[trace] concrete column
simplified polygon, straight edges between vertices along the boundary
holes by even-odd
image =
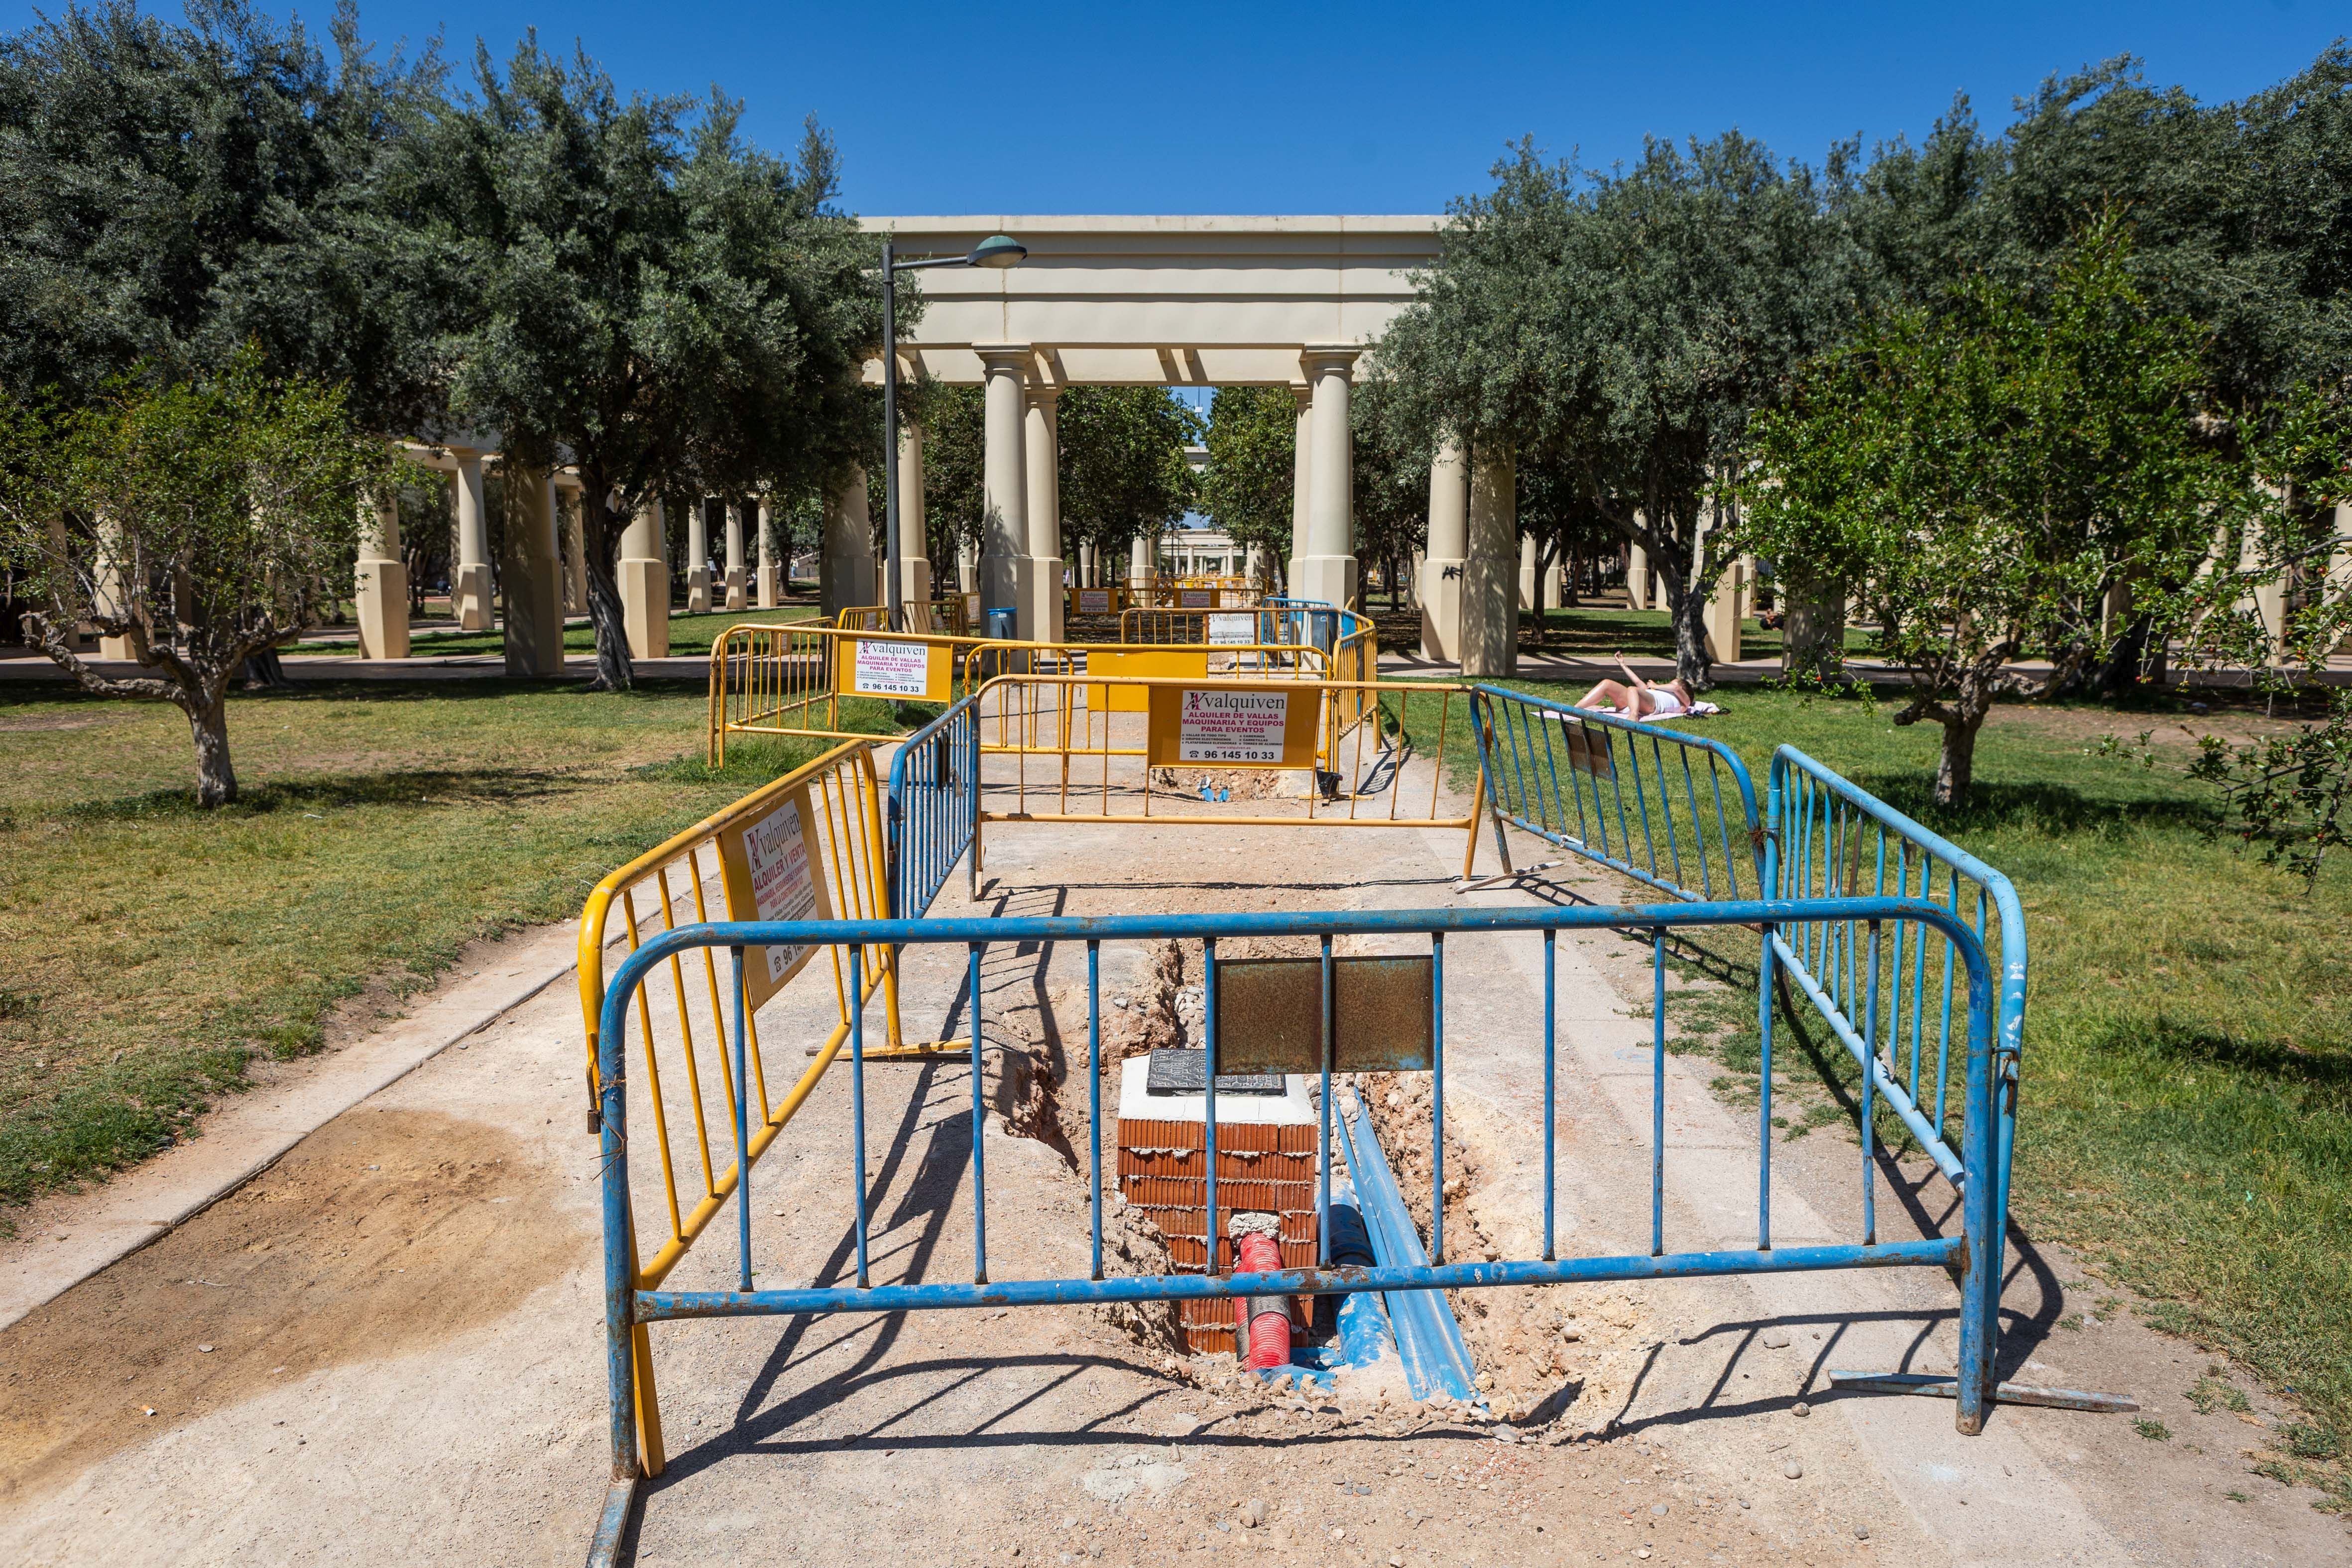
[[[687,612],[693,615],[709,614],[713,607],[712,574],[710,569],[708,528],[709,498],[698,498],[693,503],[688,521],[686,553],[688,578]]]
[[[1290,596],[1298,595],[1299,563],[1308,552],[1308,500],[1311,485],[1312,418],[1312,386],[1297,385],[1290,389],[1295,399],[1294,491],[1291,544],[1285,557],[1286,581]]]
[[[1432,466],[1426,552],[1421,567],[1418,593],[1422,609],[1422,652],[1424,658],[1445,662],[1457,661],[1462,657],[1459,635],[1464,567],[1467,557],[1470,488],[1468,466],[1460,444],[1449,440],[1440,446]]]
[[[644,502],[622,534],[616,568],[626,641],[634,659],[667,657],[671,570],[666,558],[666,514],[662,501],[656,499]]]
[[[563,674],[562,559],[558,540],[556,499],[551,476],[542,471],[520,470],[509,465],[504,470],[508,519],[501,571],[505,668],[509,677],[551,677]]]
[[[361,502],[361,532],[355,569],[355,595],[361,658],[373,659],[406,658],[410,654],[408,577],[402,555],[400,526],[396,498],[388,492],[373,502]],[[105,638],[101,644],[103,657],[130,658],[126,639]],[[110,651],[121,640],[124,651],[119,655]]]
[[[1026,555],[1020,572],[1019,603],[1021,636],[1033,640],[1061,641],[1064,626],[1064,567],[1058,494],[1058,399],[1061,388],[1050,384],[1026,387],[1024,399],[1024,467],[1027,531]]]
[[[1741,563],[1736,559],[1720,566],[1704,523],[1697,547],[1699,581],[1710,584],[1702,614],[1710,658],[1720,663],[1739,661],[1741,632]]]
[[[827,497],[824,510],[823,552],[820,564],[821,613],[829,619],[844,609],[878,605],[866,478],[863,467],[853,467],[846,478]]]
[[[898,458],[900,518],[897,551],[900,570],[900,591],[903,601],[908,605],[929,605],[934,596],[931,565],[928,554],[927,505],[924,489],[923,435],[920,426],[908,421],[902,426]]]
[[[772,534],[773,521],[772,500],[764,495],[758,500],[755,516],[757,574],[757,605],[763,609],[773,609],[781,604],[784,590],[782,576],[777,566]]]
[[[1025,447],[1024,374],[1032,353],[1029,344],[974,344],[984,369],[983,519],[978,577],[982,614],[996,608],[1021,609],[1019,563],[1029,548]]]
[[[740,497],[726,502],[724,517],[725,607],[731,612],[749,608],[751,584],[746,562],[743,521],[744,509]]]
[[[125,589],[121,566],[121,535],[119,524],[101,521],[99,526],[99,555],[96,563],[92,610],[111,617],[128,618],[131,606]],[[131,660],[134,656],[130,637],[100,636],[100,657],[108,659]],[[406,633],[404,572],[402,585],[402,630]],[[362,654],[367,647],[362,635]],[[396,514],[394,531],[396,542]],[[363,539],[365,524],[362,511]]]
[[[1313,391],[1309,419],[1311,447],[1308,468],[1307,552],[1298,560],[1297,594],[1343,607],[1357,598],[1356,562],[1352,547],[1352,435],[1349,418],[1352,367],[1362,349],[1353,344],[1309,344],[1300,356]]]
[[[1465,676],[1491,679],[1515,674],[1517,613],[1514,542],[1517,538],[1515,456],[1509,449],[1481,447],[1473,452],[1468,510],[1468,555],[1464,568],[1460,625],[1461,665]]]
[[[1538,607],[1537,592],[1539,555],[1538,542],[1532,534],[1522,534],[1520,541],[1518,584],[1518,607],[1523,612],[1534,612]]]
[[[1649,609],[1650,605],[1650,571],[1644,545],[1633,544],[1630,548],[1626,577],[1626,587],[1630,608],[1639,611]]]
[[[585,614],[587,606],[587,574],[584,539],[585,490],[575,481],[560,485],[560,490],[569,492],[572,503],[562,521],[564,557],[563,606],[566,615]]]
[[[1079,584],[1083,586],[1096,586],[1097,567],[1096,544],[1091,541],[1081,541],[1078,548],[1079,566]]]
[[[967,538],[959,541],[957,560],[959,592],[969,595],[979,591],[979,554],[977,542]]]
[[[458,447],[452,454],[456,460],[453,488],[457,517],[457,562],[451,574],[450,590],[452,609],[462,630],[485,631],[492,626],[493,574],[489,563],[482,459],[480,452]]]
[[[1153,543],[1147,536],[1139,534],[1131,541],[1129,584],[1131,588],[1147,589],[1152,584],[1155,576]]]

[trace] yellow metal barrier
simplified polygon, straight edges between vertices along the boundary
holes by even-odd
[[[1075,822],[1455,828],[1465,832],[1465,878],[1469,876],[1484,801],[1483,774],[1466,815],[1440,815],[1449,722],[1469,698],[1467,686],[1236,675],[1181,679],[1108,677],[1090,669],[1084,675],[1006,675],[980,686],[981,752],[1014,758],[1013,776],[986,778],[980,822]],[[1271,772],[1297,777],[1299,809],[1280,815],[1192,810],[1198,795],[1170,791],[1156,776],[1168,768]],[[1186,745],[1181,713],[1195,693],[1213,708],[1246,700],[1280,716],[1278,737],[1271,719],[1231,748]],[[1425,810],[1407,812],[1402,771],[1423,736],[1434,738]],[[1011,789],[1014,809],[990,811],[985,795]],[[1045,761],[1049,775],[1034,777],[1033,758]],[[1031,796],[1051,797],[1050,807],[1032,808]],[[1365,806],[1385,795],[1385,811]]]
[[[921,602],[910,602],[903,606],[908,631],[919,634],[960,637],[968,635],[969,629],[965,596],[960,595]],[[833,624],[835,629],[866,632],[886,632],[889,631],[887,606],[875,605],[848,607],[837,612]]]
[[[743,837],[786,813],[806,858],[807,891],[818,918],[874,919],[887,916],[887,852],[872,741],[847,742],[662,843],[600,880],[583,907],[578,931],[578,979],[585,1034],[589,1104],[596,1105],[599,1021],[605,994],[604,958],[614,906],[618,905],[631,952],[657,913],[660,931],[719,919],[789,918],[760,911],[740,859]],[[703,986],[691,985],[685,963],[674,955],[668,964],[677,1035],[658,1041],[647,985],[636,994],[645,1074],[637,1103],[648,1108],[667,1209],[662,1242],[635,1270],[635,1289],[652,1289],[675,1268],[737,1188],[741,1175],[731,1158],[722,1169],[714,1162],[710,1127],[718,1123],[721,1155],[730,1154],[737,1094],[726,1048],[722,985],[712,949],[702,949]],[[848,1039],[851,1005],[844,952],[827,948],[839,1021],[792,1087],[772,1098],[754,1012],[747,1020],[747,1072],[756,1101],[747,1161],[754,1164],[803,1103]],[[635,1337],[640,1435],[649,1473],[659,1475],[664,1458],[647,1341],[642,1325]],[[896,955],[888,945],[864,949],[861,1006],[879,989],[885,996],[889,1047],[901,1048]],[[672,1146],[670,1096],[682,1093],[692,1120],[683,1163]],[[706,1055],[698,1041],[693,1002],[707,997],[711,1047]],[[689,1199],[682,1205],[677,1165],[687,1163]],[[714,913],[706,889],[716,883],[723,907]],[[703,1074],[716,1061],[716,1103]],[[818,969],[817,956],[808,953],[792,962]],[[640,1142],[646,1124],[632,1118]]]
[[[732,626],[711,646],[706,760],[713,766],[723,764],[729,735],[761,734],[848,739],[866,732],[844,729],[843,702],[850,699],[950,702],[992,676],[1015,669],[1030,673],[1073,673],[1083,668],[1129,676],[1284,672],[1316,678],[1331,673],[1330,658],[1312,647],[1252,644],[1230,647],[1094,645],[1017,641],[792,624]]]

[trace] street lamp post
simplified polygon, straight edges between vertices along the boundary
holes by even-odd
[[[904,586],[899,554],[899,517],[898,432],[895,311],[895,278],[898,271],[949,267],[971,267],[1002,270],[1018,265],[1027,255],[1025,247],[1001,233],[982,239],[968,255],[903,262],[895,258],[895,237],[887,235],[883,238],[882,274],[885,341],[884,397],[886,430],[885,604],[890,629],[905,630]]]

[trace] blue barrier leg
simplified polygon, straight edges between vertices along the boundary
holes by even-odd
[[[1102,1176],[1099,967],[1099,941],[1087,942],[1087,972],[1089,1023],[1088,1052],[1090,1172],[1091,1279],[1103,1279],[1102,1247]]]
[[[862,1008],[856,999],[862,997],[862,945],[850,946],[849,996],[853,999],[850,1033],[852,1108],[853,1111],[854,1206],[856,1281],[861,1289],[870,1286],[868,1261],[867,1166],[866,1152],[866,1121],[863,1089]]]
[[[1543,934],[1544,963],[1544,1091],[1543,1220],[1544,1260],[1555,1259],[1555,1156],[1556,1094],[1555,1050],[1556,1032],[1556,931],[1547,930]]]
[[[1864,1045],[1861,1094],[1862,1166],[1864,1246],[1875,1244],[1874,1203],[1874,1083],[1878,1071],[1877,1026],[1881,923],[1874,920],[1868,922],[1864,1026],[1861,1035]]]
[[[1662,927],[1654,929],[1654,1032],[1653,1256],[1663,1256],[1663,1194],[1664,1153],[1665,963],[1664,959],[1665,930]]]
[[[1220,1232],[1219,1228],[1217,1082],[1219,1055],[1215,939],[1212,936],[1203,941],[1204,1065],[1204,1098],[1206,1185],[1205,1190],[1205,1268],[1212,1277],[1218,1272]],[[1244,1349],[1236,1331],[1236,1354]]]
[[[1442,1263],[1444,1258],[1444,933],[1433,931],[1432,940],[1433,1065],[1432,1069],[1433,1118],[1432,1139],[1432,1234],[1428,1256],[1433,1264]]]
[[[1335,1012],[1332,938],[1326,934],[1320,946],[1320,978],[1319,1036],[1320,1087],[1318,1108],[1318,1261],[1319,1266],[1329,1266],[1329,1224],[1331,1173],[1331,1081],[1335,1046]]]
[[[982,1045],[982,967],[983,944],[976,942],[970,944],[969,978],[971,1006],[970,1068],[971,1079],[971,1166],[972,1176],[975,1242],[975,1281],[983,1284],[988,1282],[985,1247],[985,1200],[983,1144],[984,1124],[984,1101]]]
[[[731,948],[735,1010],[732,1046],[735,1093],[736,1190],[740,1289],[749,1291],[751,1288],[750,1223],[750,1177],[748,1146],[748,1106],[751,1086],[746,1072],[746,1041],[749,1007],[742,946]]]

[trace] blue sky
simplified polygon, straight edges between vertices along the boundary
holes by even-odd
[[[2297,70],[2352,22],[2352,7],[2289,0],[2117,5],[1355,6],[866,3],[747,5],[521,0],[362,0],[362,27],[375,39],[444,37],[447,53],[468,61],[478,35],[501,54],[534,22],[551,45],[580,40],[627,88],[701,94],[714,82],[746,102],[753,138],[787,151],[812,110],[836,134],[846,158],[846,201],[861,212],[1438,212],[1449,197],[1478,188],[1507,140],[1531,133],[1550,153],[1603,164],[1636,153],[1645,134],[1682,137],[1736,126],[1785,154],[1817,160],[1833,138],[1922,133],[1962,89],[1993,125],[2044,77],[2124,52],[2143,58],[2148,76],[2214,100],[2239,96]],[[20,0],[0,0],[10,29],[35,16]],[[268,5],[323,23],[331,6]]]

